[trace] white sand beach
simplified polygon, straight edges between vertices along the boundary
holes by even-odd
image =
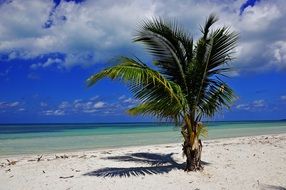
[[[51,189],[55,190],[92,189],[190,189],[268,189],[286,189],[286,134],[276,135],[230,138],[204,141],[202,160],[204,161],[204,171],[200,172],[184,172],[183,165],[185,158],[182,158],[181,144],[169,144],[138,147],[130,147],[100,150],[63,153],[59,154],[45,154],[40,159],[40,155],[31,155],[5,156],[0,158],[0,190],[26,190]]]

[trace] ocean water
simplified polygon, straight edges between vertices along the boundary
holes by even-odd
[[[182,138],[180,134],[180,129],[169,123],[111,123],[107,124],[21,124],[0,125],[0,156],[23,154],[38,154],[54,152],[58,152],[80,150],[87,150],[99,148],[111,148],[129,146],[173,143],[182,142]],[[250,122],[206,122],[209,133],[207,139],[258,135],[286,133],[286,121],[252,121]]]

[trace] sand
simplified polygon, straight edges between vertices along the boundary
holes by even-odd
[[[127,147],[123,148],[53,154],[45,154],[40,159],[40,155],[31,155],[5,156],[0,158],[0,190],[29,190],[50,189],[54,190],[91,189],[96,189],[100,190],[109,189],[165,189],[191,189],[195,190],[202,189],[240,189],[286,189],[286,134],[275,135],[209,140],[203,142],[203,152],[202,159],[204,162],[204,170],[200,172],[184,172],[182,168],[185,158],[182,157],[181,144],[170,144],[135,147]]]

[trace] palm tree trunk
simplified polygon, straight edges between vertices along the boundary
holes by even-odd
[[[203,168],[201,164],[202,143],[198,137],[197,130],[197,122],[194,121],[193,117],[189,117],[191,118],[186,117],[185,120],[185,124],[182,128],[181,132],[184,138],[183,151],[183,152],[186,157],[186,164],[185,171],[193,171],[202,170]]]
[[[189,142],[185,141],[183,145],[183,151],[186,156],[186,164],[185,171],[193,171],[202,170],[203,168],[201,164],[201,160],[202,144],[200,139],[196,138],[193,145],[192,146],[189,140]]]

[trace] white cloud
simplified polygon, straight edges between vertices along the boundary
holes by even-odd
[[[8,105],[11,107],[15,107],[19,105],[21,103],[19,102],[13,102]]]
[[[93,101],[94,101],[98,99],[99,97],[100,96],[95,96],[89,99]]]
[[[121,95],[118,99],[118,100],[122,100],[126,98],[126,96],[125,95]]]
[[[105,100],[104,100],[98,96],[97,96],[85,99],[76,99],[72,101],[63,101],[59,103],[56,105],[48,104],[50,105],[43,104],[41,113],[43,115],[49,116],[62,115],[84,114],[88,114],[105,115],[107,114],[118,115],[126,114],[126,110],[129,108],[134,106],[134,105],[139,102],[134,99],[124,96],[124,99],[119,99],[115,102],[109,102]]]
[[[259,100],[257,100],[253,101],[253,107],[258,107],[259,108],[260,107],[264,107],[265,105],[265,100],[261,99]]]
[[[75,65],[89,65],[98,62],[105,61],[119,54],[140,54],[141,49],[131,43],[132,36],[140,21],[143,19],[159,16],[165,18],[176,19],[191,32],[197,38],[199,31],[199,25],[203,23],[209,13],[214,12],[219,14],[221,19],[217,26],[229,25],[235,30],[239,32],[241,37],[237,53],[238,57],[236,65],[241,70],[253,70],[251,71],[263,70],[272,68],[285,69],[286,7],[285,0],[261,1],[253,7],[247,7],[242,16],[239,16],[239,9],[244,0],[219,2],[217,1],[194,1],[196,0],[178,2],[171,0],[162,0],[156,1],[148,0],[144,1],[138,0],[106,1],[102,0],[94,1],[86,1],[80,4],[76,4],[72,1],[68,2],[62,1],[56,9],[51,17],[53,24],[50,28],[44,29],[43,27],[48,18],[53,6],[53,1],[25,1],[15,0],[8,4],[3,3],[0,7],[1,24],[0,22],[0,52],[8,54],[10,59],[20,58],[29,59],[52,53],[59,52],[65,55],[64,59],[57,57],[50,58],[44,62],[32,65],[31,68],[43,68],[55,65],[61,67],[71,67]]]
[[[248,104],[240,104],[236,106],[237,109],[244,110],[249,110],[250,108]]]
[[[4,113],[7,112],[22,112],[26,110],[24,107],[24,104],[26,103],[17,101],[11,102],[2,101],[1,103],[0,101],[0,112]]]
[[[65,112],[62,110],[45,110],[47,111],[43,111],[43,114],[47,116],[61,116],[65,115]]]
[[[14,108],[20,106],[20,102],[16,101],[14,102],[0,102],[0,109]]]
[[[48,58],[48,60],[42,63],[33,64],[29,67],[32,69],[43,68],[49,67],[53,65],[55,65],[59,68],[61,68],[61,65],[65,62],[61,59],[57,58]]]
[[[105,105],[105,103],[101,101],[97,102],[96,102],[93,107],[97,109],[99,108],[103,108]]]
[[[78,99],[74,100],[73,104],[76,104],[82,101],[82,99]]]
[[[131,98],[128,98],[122,101],[125,103],[133,103],[135,100]]]
[[[271,3],[265,2],[261,2],[263,3],[259,3],[252,7],[250,6],[246,8],[242,16],[241,22],[241,26],[242,25],[246,26],[241,30],[253,32],[258,32],[262,30],[266,30],[273,21],[278,18],[282,15],[281,10],[277,7],[278,5]]]
[[[77,99],[73,101],[69,102],[70,101],[63,101],[57,105],[52,109],[49,109],[42,112],[43,115],[51,116],[56,115],[66,115],[78,113],[93,113],[97,112],[101,110],[108,109],[112,106],[111,105],[106,103],[107,102],[99,101],[94,101],[96,100],[100,97],[99,96],[95,96],[95,97],[90,98],[87,100]],[[43,103],[41,103],[42,107],[46,107],[48,105]]]
[[[273,61],[271,63],[276,67],[279,69],[281,69],[286,70],[286,41],[276,41],[269,47],[271,54],[273,57]]]
[[[279,98],[282,100],[286,100],[286,95],[284,95]]]
[[[88,110],[83,110],[84,113],[94,113],[99,111],[96,109],[90,109]]]
[[[70,106],[69,102],[65,101],[61,102],[61,104],[57,107],[60,109],[65,109],[69,107],[70,107]]]
[[[267,105],[265,100],[261,99],[257,100],[255,100],[250,103],[239,104],[234,107],[239,110],[254,111],[258,111],[262,109],[266,108]]]
[[[140,102],[139,101],[139,100],[129,97],[128,97],[124,95],[123,95],[118,98],[119,102],[118,101],[118,106],[125,110],[129,109],[133,107]]]
[[[1,25],[0,29],[2,38],[0,37],[1,43],[0,52],[10,52],[12,58],[21,56],[23,58],[31,58],[50,53],[59,52],[66,54],[65,62],[65,66],[71,66],[81,64],[89,64],[93,62],[105,59],[111,55],[119,52],[121,48],[125,48],[131,45],[131,35],[133,31],[133,27],[138,23],[139,18],[141,18],[153,16],[152,6],[152,2],[119,2],[110,4],[105,1],[87,1],[84,3],[78,4],[62,1],[60,5],[55,10],[53,18],[53,26],[47,29],[43,27],[53,6],[53,1],[19,1],[16,0],[8,4],[4,4],[0,7],[1,17]],[[60,60],[48,60],[47,62],[32,66],[33,68],[41,66],[46,67],[52,64],[62,64]],[[62,21],[62,16],[67,17],[66,21]]]

